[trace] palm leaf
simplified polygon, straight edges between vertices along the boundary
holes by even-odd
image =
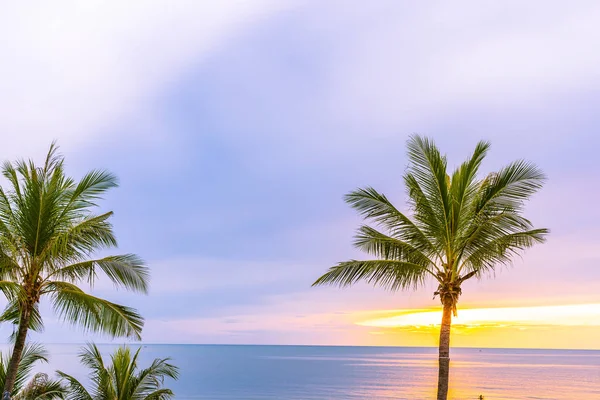
[[[92,286],[96,278],[98,270],[102,271],[116,286],[121,286],[133,291],[144,293],[148,292],[149,270],[145,265],[144,261],[134,254],[123,254],[125,255],[110,256],[94,260],[89,260],[61,267],[52,272],[49,276],[58,279],[66,279],[72,281],[76,281],[87,280]]]
[[[61,371],[57,371],[58,376],[63,380],[66,381],[66,386],[67,394],[65,399],[70,400],[95,400],[92,396],[78,380],[72,376],[65,373]]]
[[[549,230],[545,229],[535,229],[529,231],[513,233],[502,236],[488,242],[471,253],[463,262],[463,267],[467,271],[492,271],[498,265],[503,265],[510,264],[512,257],[519,254],[519,252],[531,247],[537,243],[544,243]]]
[[[78,325],[89,331],[106,333],[112,337],[125,336],[140,340],[143,326],[143,318],[134,310],[85,293],[76,286],[67,282],[48,282],[43,291],[51,295],[54,309],[62,319],[73,324]]]
[[[115,383],[111,375],[110,364],[109,366],[105,365],[104,360],[101,353],[96,345],[92,343],[88,343],[88,345],[83,349],[79,356],[82,364],[90,370],[90,377],[93,384],[92,397],[110,399],[117,397],[117,392],[115,387]]]
[[[177,367],[169,363],[170,359],[166,358],[164,359],[155,359],[149,367],[140,371],[135,378],[135,383],[131,386],[132,390],[131,392],[132,398],[144,398],[144,394],[152,395],[156,395],[156,391],[164,382],[165,376],[176,380],[179,376],[179,371]]]
[[[108,220],[114,213],[108,212],[97,216],[89,215],[69,225],[64,231],[56,233],[52,240],[48,242],[47,246],[41,258],[50,256],[54,258],[64,259],[68,261],[75,257],[79,257],[83,254],[87,255],[102,248],[116,247],[117,243],[111,225]]]
[[[9,322],[16,327],[18,326],[21,320],[21,304],[18,300],[9,302],[0,316],[0,322]],[[37,305],[30,310],[30,314],[29,329],[30,329],[36,332],[42,332],[44,328],[43,320],[39,311],[39,306]],[[11,336],[11,342],[14,342],[16,331],[16,329]]]
[[[341,287],[346,287],[354,284],[359,281],[362,281],[394,291],[400,289],[415,288],[422,284],[427,276],[430,272],[422,265],[407,262],[391,260],[372,260],[366,261],[350,260],[352,261],[342,262],[331,268],[314,283],[313,286],[328,285],[333,285]]]
[[[87,173],[74,188],[70,189],[67,194],[68,201],[64,208],[62,216],[78,211],[97,206],[96,201],[102,198],[101,196],[110,189],[118,186],[118,181],[115,175],[107,171],[101,170],[94,170]]]
[[[13,400],[43,400],[64,399],[66,396],[66,389],[61,382],[49,379],[48,375],[43,373],[37,373],[27,385],[26,387],[13,397]]]
[[[141,399],[146,400],[167,400],[173,398],[174,398],[174,393],[169,389],[160,389],[150,393]]]
[[[381,259],[403,261],[420,265],[424,268],[435,267],[435,263],[419,250],[409,243],[403,241],[386,235],[368,226],[362,225],[355,236],[354,246],[364,251]]]
[[[364,189],[358,189],[345,196],[345,201],[362,215],[365,219],[369,219],[382,226],[393,236],[409,243],[414,247],[427,254],[431,254],[435,252],[434,247],[421,229],[414,224],[408,217],[401,212],[382,194],[378,193],[375,189],[369,187]]]
[[[474,198],[478,188],[477,175],[480,166],[490,146],[490,142],[480,141],[477,145],[470,159],[466,161],[457,168],[453,174],[451,180],[450,194],[452,199],[452,206],[451,233],[454,238],[458,237],[470,224],[472,216],[472,206]],[[453,248],[458,243],[454,242]]]
[[[450,179],[447,173],[447,162],[446,157],[441,155],[439,151],[432,141],[414,134],[409,140],[407,144],[408,152],[408,157],[410,162],[409,171],[407,175],[409,182],[414,176],[414,182],[418,182],[418,186],[423,196],[415,205],[417,206],[416,211],[420,211],[420,206],[424,206],[426,200],[429,215],[427,219],[429,221],[434,216],[438,226],[437,235],[441,235],[444,239],[445,247],[449,246],[450,242],[451,207],[451,198],[449,194],[449,183]]]
[[[523,160],[519,160],[508,165],[496,173],[489,175],[481,184],[480,194],[475,211],[476,215],[509,209],[516,212],[521,211],[525,201],[528,199],[542,187],[546,178],[543,172],[534,165]]]

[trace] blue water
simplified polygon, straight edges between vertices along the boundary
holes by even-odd
[[[168,381],[167,386],[174,390],[177,400],[205,399],[210,400],[234,399],[255,400],[264,399],[295,400],[329,399],[333,400],[368,399],[435,399],[437,372],[436,349],[424,348],[262,346],[144,345],[141,365],[157,357],[171,357],[182,370],[179,381]],[[600,351],[575,351],[496,349],[452,349],[450,399],[477,399],[480,394],[486,399],[552,399],[557,400],[600,399]],[[85,371],[79,367],[76,355],[81,345],[46,345],[52,356],[51,364],[42,368],[46,373],[58,368],[85,380]],[[107,354],[114,346],[99,346]]]

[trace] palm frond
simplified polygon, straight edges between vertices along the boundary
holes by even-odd
[[[49,277],[56,279],[67,280],[77,282],[77,281],[86,280],[93,285],[97,276],[98,270],[102,271],[117,287],[123,287],[136,292],[147,293],[149,280],[149,269],[139,257],[133,254],[123,254],[125,255],[110,256],[94,260],[89,260],[61,267],[50,273]]]
[[[17,223],[26,248],[31,255],[38,256],[52,237],[58,227],[57,216],[61,210],[63,195],[69,180],[65,177],[63,169],[64,158],[56,153],[56,147],[51,148],[43,168],[36,168],[32,160],[28,163],[17,163],[17,171],[21,174],[23,183],[22,202],[19,206],[19,217]]]
[[[444,247],[448,247],[450,243],[451,204],[452,200],[449,193],[449,183],[450,179],[447,173],[447,162],[446,157],[441,154],[433,142],[429,139],[414,134],[407,142],[408,156],[410,162],[409,171],[406,176],[409,182],[418,183],[419,192],[413,190],[413,197],[418,193],[422,194],[421,198],[416,198],[414,204],[416,207],[415,213],[417,216],[426,202],[428,211],[427,220],[435,219],[439,225],[437,235],[443,234],[445,245]]]
[[[451,228],[452,237],[457,238],[470,223],[473,216],[473,209],[472,205],[478,187],[477,174],[482,162],[485,157],[490,146],[490,142],[481,141],[477,145],[470,159],[461,164],[455,171],[452,176],[451,181],[450,194],[452,199]]]
[[[0,231],[0,279],[6,281],[18,281],[21,273],[21,269],[18,258],[21,256],[20,249],[16,248],[4,234]]]
[[[362,281],[394,291],[401,289],[416,288],[423,283],[426,277],[431,273],[422,265],[407,262],[391,260],[371,260],[365,261],[352,260],[345,262],[340,262],[336,266],[332,267],[323,275],[313,283],[313,286],[332,285],[342,287],[346,287]]]
[[[102,355],[100,351],[96,345],[92,343],[88,343],[82,350],[79,354],[80,359],[82,364],[87,368],[92,370],[92,374],[97,374],[101,371],[106,369],[104,361]]]
[[[486,243],[468,255],[463,262],[463,268],[467,271],[478,271],[482,273],[488,271],[492,271],[496,266],[510,264],[512,257],[519,254],[519,252],[531,247],[538,243],[544,243],[549,232],[547,229],[534,229],[529,231],[519,232],[507,234],[499,237]]]
[[[130,398],[133,391],[132,387],[135,381],[135,372],[137,368],[137,359],[139,355],[140,348],[133,355],[129,347],[121,346],[111,355],[111,359],[112,363],[109,369],[116,391],[117,398]]]
[[[348,204],[359,212],[365,219],[369,219],[386,229],[391,235],[409,243],[414,247],[427,254],[431,254],[435,252],[434,247],[424,233],[405,215],[401,212],[389,201],[385,195],[379,193],[371,187],[362,189],[358,189],[346,195],[345,200]]]
[[[0,316],[0,322],[8,322],[14,325],[15,329],[21,321],[21,310],[22,304],[19,300],[15,300],[9,302]],[[39,305],[34,305],[30,311],[29,329],[36,332],[43,332],[44,328],[43,320],[39,311]],[[15,340],[17,331],[15,330],[11,336],[11,343]]]
[[[108,212],[101,215],[95,216],[87,216],[66,227],[63,231],[57,232],[48,243],[40,258],[52,257],[54,259],[69,261],[74,258],[79,258],[83,255],[89,255],[98,250],[118,246],[112,229],[112,225],[107,221],[114,213]]]
[[[23,287],[18,283],[12,281],[4,280],[0,280],[0,292],[2,292],[8,301],[11,302],[22,300],[25,296]]]
[[[67,195],[69,200],[64,208],[62,216],[67,214],[97,206],[96,201],[102,198],[103,194],[110,189],[118,186],[118,181],[115,175],[107,171],[101,170],[92,170],[85,175],[74,188],[70,189]]]
[[[13,164],[8,161],[4,161],[2,168],[2,174],[9,182],[12,189],[12,203],[19,206],[22,202],[22,192],[18,174]],[[11,201],[8,201],[8,196],[2,191],[2,197],[6,202],[5,206],[8,208],[2,208],[3,216],[10,215],[14,217],[14,215],[10,206]],[[10,210],[10,213],[6,213],[7,210]]]
[[[409,243],[400,240],[386,235],[368,226],[362,225],[355,236],[354,246],[364,251],[381,259],[409,262],[420,265],[424,268],[435,268],[435,262],[421,251],[413,246]]]
[[[174,398],[174,393],[169,389],[160,389],[150,393],[141,399],[146,400],[167,400],[173,398]]]
[[[74,325],[80,326],[89,331],[104,333],[113,337],[129,337],[140,340],[143,326],[143,318],[133,309],[87,294],[76,286],[67,282],[52,281],[46,284],[45,291],[51,295],[54,309],[62,319]]]
[[[145,398],[143,396],[156,395],[156,390],[162,386],[166,377],[176,380],[179,378],[179,368],[169,362],[169,357],[164,359],[155,359],[152,363],[150,367],[142,370],[137,374],[131,387],[131,398]],[[169,389],[161,389],[165,391]]]
[[[90,370],[89,378],[92,384],[92,388],[90,392],[93,398],[98,399],[110,399],[118,397],[116,385],[112,371],[112,367],[110,364],[106,365],[100,351],[96,345],[92,343],[88,343],[86,347],[83,348],[79,355],[81,363]]]
[[[447,236],[443,212],[435,211],[421,187],[415,176],[409,172],[404,175],[404,180],[407,191],[409,197],[408,204],[413,211],[412,216],[415,225],[422,231],[434,250],[438,259],[442,261],[447,248]]]
[[[13,400],[42,400],[65,399],[67,395],[67,388],[63,386],[60,381],[51,380],[46,373],[37,373],[27,385],[26,387],[13,397]]]
[[[544,173],[535,165],[523,160],[518,160],[501,169],[499,172],[491,174],[482,182],[476,208],[476,215],[507,210],[508,209],[517,212],[521,211],[525,201],[527,200],[542,187],[546,179]]]
[[[3,235],[8,236],[12,238],[12,233],[9,227],[13,225],[16,220],[15,211],[13,211],[13,204],[16,202],[11,200],[5,192],[3,188],[0,188],[0,231]],[[13,193],[13,199],[16,197]],[[14,170],[11,171],[14,173]]]
[[[63,380],[66,381],[66,388],[67,394],[65,398],[67,400],[95,400],[92,396],[86,389],[81,382],[79,382],[76,378],[61,371],[57,371],[58,376]]]

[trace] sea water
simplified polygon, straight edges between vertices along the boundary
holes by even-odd
[[[177,400],[203,399],[208,400],[240,399],[244,400],[275,399],[279,400],[348,399],[434,399],[437,382],[437,350],[432,348],[283,346],[188,345],[140,345],[142,349],[140,364],[142,368],[154,358],[170,357],[181,370],[179,381],[167,381],[165,385],[173,390]],[[600,351],[453,348],[451,352],[450,399],[478,399],[481,394],[485,400],[516,399],[552,399],[557,400],[600,399]],[[78,363],[77,355],[82,345],[46,345],[51,355],[50,364],[40,367],[46,373],[59,369],[85,380],[86,372]],[[108,354],[116,346],[100,345],[101,352]]]

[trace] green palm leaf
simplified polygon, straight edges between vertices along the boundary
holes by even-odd
[[[437,233],[436,242],[442,239],[446,248],[449,245],[450,237],[451,212],[452,200],[449,193],[449,188],[450,180],[447,174],[447,161],[445,156],[442,156],[431,140],[418,136],[413,136],[408,142],[408,156],[410,163],[408,177],[418,183],[420,199],[416,206],[425,207],[426,202],[428,211],[432,215],[427,215],[427,221],[435,220]],[[416,211],[421,210],[418,207]]]
[[[60,371],[57,371],[58,376],[66,383],[67,390],[67,394],[65,399],[70,400],[95,400],[92,396],[78,380],[72,376]]]
[[[407,262],[391,260],[373,260],[363,261],[351,260],[346,262],[342,262],[331,268],[314,283],[313,286],[326,285],[336,285],[342,287],[350,286],[360,281],[362,281],[394,291],[395,290],[413,287],[415,288],[422,284],[430,272],[422,265]]]
[[[50,275],[53,279],[67,279],[74,282],[85,280],[92,284],[94,283],[98,272],[102,271],[116,286],[121,286],[136,292],[147,293],[148,289],[149,271],[142,260],[137,256],[133,254],[124,254],[126,255],[110,256],[94,260],[89,260],[61,267],[51,272]]]
[[[117,245],[116,239],[112,231],[112,226],[107,220],[114,214],[111,212],[96,216],[90,215],[83,217],[74,224],[68,226],[64,231],[56,233],[52,240],[48,243],[41,257],[60,257],[69,260],[83,254],[90,254],[100,249],[114,247]]]
[[[0,322],[11,322],[14,326],[18,326],[21,320],[21,313],[23,305],[21,301],[11,301],[10,304],[9,302],[0,316]],[[36,332],[42,332],[44,328],[43,320],[39,311],[39,306],[34,306],[31,311],[28,328]],[[11,336],[11,341],[14,341],[15,337],[14,333],[12,338]]]
[[[408,217],[393,206],[393,205],[384,195],[379,193],[371,187],[364,189],[358,189],[345,196],[346,202],[359,212],[366,219],[371,220],[384,228],[392,235],[400,239],[409,243],[414,247],[427,254],[431,254],[435,253],[434,247],[422,230]]]
[[[133,309],[113,303],[86,293],[73,284],[55,281],[47,284],[44,289],[44,293],[51,294],[54,309],[63,320],[82,327],[89,331],[105,333],[113,337],[124,336],[140,340],[143,326],[143,318]]]
[[[64,399],[66,396],[66,389],[61,382],[49,379],[48,375],[41,373],[37,373],[24,389],[14,396],[12,400],[43,400]]]
[[[145,400],[166,400],[170,399],[174,397],[174,393],[169,389],[160,389],[150,393],[146,396],[141,399]]]
[[[355,236],[354,246],[370,254],[383,259],[390,260],[403,261],[420,265],[424,268],[435,268],[435,262],[413,245],[409,243],[384,234],[368,226],[362,225]]]

